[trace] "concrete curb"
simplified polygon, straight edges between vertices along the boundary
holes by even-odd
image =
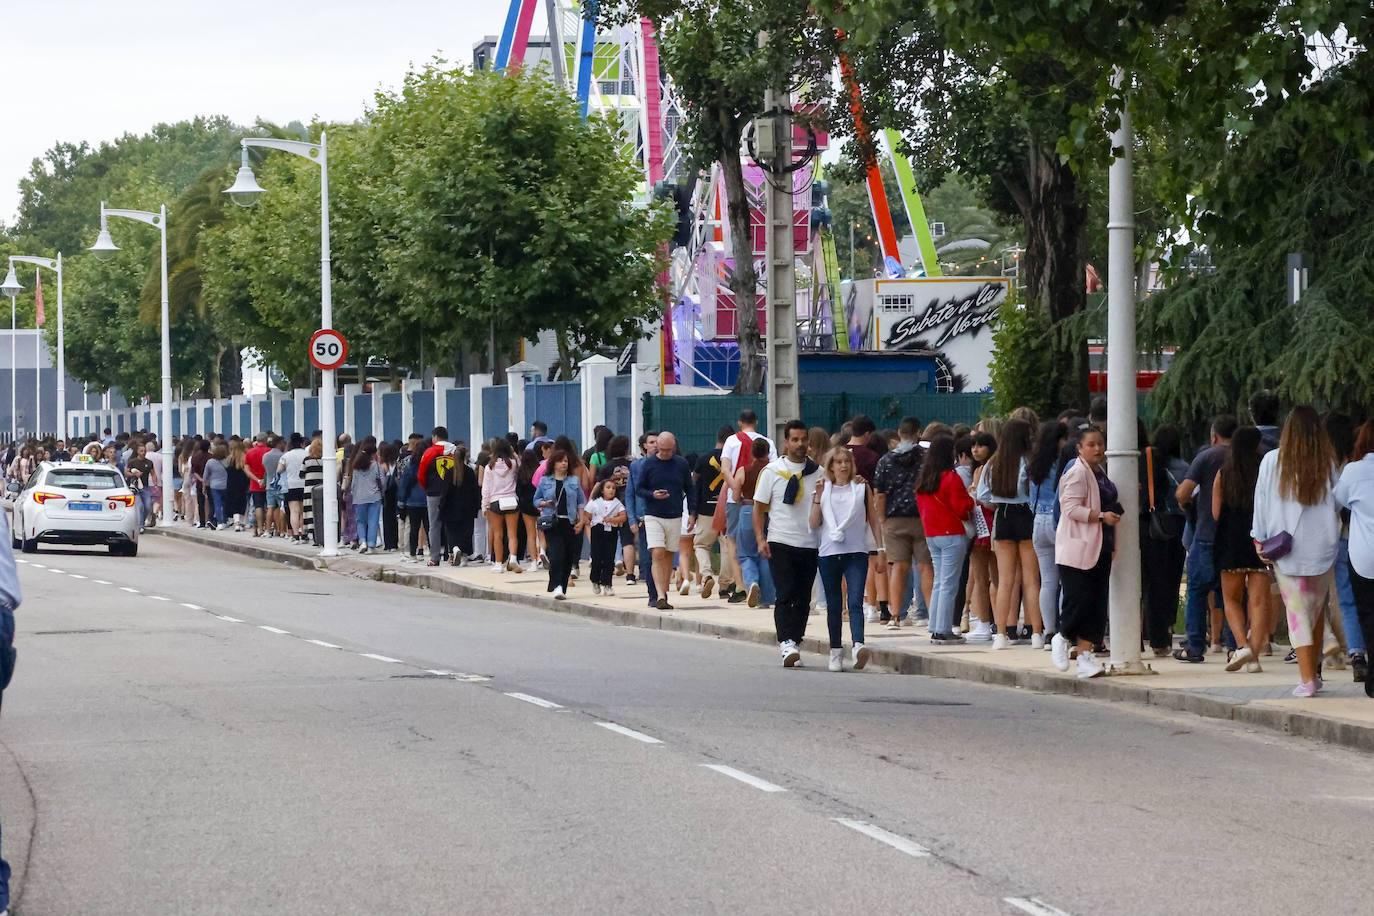
[[[1184,690],[1150,687],[1147,678],[1103,678],[1084,680],[1052,675],[1046,672],[1002,668],[960,658],[872,647],[872,662],[897,673],[938,677],[1113,702],[1130,702],[1217,719],[1374,753],[1374,726],[1304,712],[1259,706],[1239,700]],[[653,611],[613,608],[571,600],[558,601],[546,596],[501,592],[406,567],[379,566],[345,557],[330,562],[256,544],[221,539],[195,531],[151,528],[146,532],[179,538],[201,545],[309,570],[320,570],[429,590],[454,597],[508,603],[579,616],[616,625],[688,633],[773,646],[773,635],[750,628],[677,617]],[[808,636],[802,648],[822,655],[828,651],[828,641]]]

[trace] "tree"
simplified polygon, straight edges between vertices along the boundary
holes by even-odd
[[[729,281],[737,306],[737,340],[740,352],[740,369],[735,392],[755,395],[763,389],[763,347],[754,306],[757,288],[748,205],[740,157],[746,128],[763,111],[764,91],[771,87],[780,89],[794,85],[797,57],[806,37],[815,30],[808,4],[799,0],[627,0],[600,4],[603,21],[619,23],[645,17],[655,22],[661,58],[684,102],[686,145],[699,168],[719,162],[727,196],[734,262]],[[768,39],[760,48],[759,33],[767,33]]]

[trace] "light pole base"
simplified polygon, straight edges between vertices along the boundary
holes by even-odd
[[[1150,665],[1142,660],[1111,662],[1107,665],[1106,676],[1132,676],[1159,675],[1158,671],[1154,670]]]
[[[318,557],[325,558],[331,558],[340,556],[341,552],[336,548],[324,548],[316,554]]]

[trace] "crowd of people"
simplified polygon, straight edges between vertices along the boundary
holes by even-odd
[[[712,450],[685,455],[672,431],[645,432],[636,442],[603,426],[586,449],[536,422],[525,439],[512,432],[471,449],[440,427],[404,442],[341,439],[333,445],[340,470],[340,542],[360,552],[396,551],[403,562],[487,565],[512,576],[546,571],[548,593],[562,601],[578,583],[585,560],[592,594],[613,596],[617,587],[644,585],[650,607],[671,611],[674,594],[771,609],[783,665],[802,665],[800,646],[813,607],[827,617],[830,670],[862,669],[870,659],[864,628],[924,625],[935,648],[975,643],[1049,651],[1052,665],[1086,679],[1104,674],[1108,587],[1120,524],[1137,524],[1143,573],[1142,634],[1152,654],[1193,665],[1222,654],[1227,672],[1254,672],[1283,652],[1298,669],[1297,697],[1320,692],[1323,672],[1348,667],[1373,698],[1364,633],[1374,631],[1374,424],[1294,406],[1281,427],[1279,399],[1265,390],[1250,398],[1248,425],[1226,414],[1212,420],[1208,443],[1188,462],[1177,427],[1139,425],[1139,516],[1125,519],[1116,483],[1107,474],[1105,404],[1043,420],[1027,407],[968,427],[906,419],[883,431],[867,416],[855,416],[834,433],[790,420],[779,443],[762,434],[751,410],[719,429]],[[79,450],[124,472],[149,524],[158,523],[163,485],[175,487],[175,516],[200,527],[321,544],[324,443],[315,435],[195,436],[177,441],[169,476],[154,436],[105,432]],[[67,442],[12,444],[2,463],[7,477],[24,480],[41,461],[70,459]],[[1182,598],[1181,646],[1174,644]]]

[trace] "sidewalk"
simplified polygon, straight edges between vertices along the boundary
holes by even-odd
[[[1288,695],[1297,682],[1296,667],[1283,662],[1282,653],[1261,659],[1264,670],[1259,674],[1227,673],[1220,654],[1199,665],[1147,657],[1156,675],[1082,680],[1053,668],[1049,652],[1022,646],[1000,651],[974,644],[946,648],[931,646],[923,626],[892,631],[869,624],[865,643],[873,652],[873,663],[899,673],[944,677],[1111,701],[1139,703],[1216,718],[1374,752],[1374,703],[1352,679],[1349,670],[1329,671],[1321,697],[1301,700]],[[645,587],[616,585],[616,597],[595,597],[585,579],[577,581],[566,601],[556,602],[546,593],[547,575],[542,569],[514,575],[486,567],[426,567],[424,563],[402,562],[400,552],[359,555],[347,549],[327,562],[317,556],[318,549],[275,538],[253,538],[250,532],[209,531],[180,526],[151,529],[147,532],[309,569],[317,569],[427,589],[458,597],[503,601],[575,614],[620,625],[694,633],[776,646],[771,610],[691,596],[670,595],[674,611],[649,609]],[[803,649],[807,666],[825,666],[828,645],[824,618],[813,611]]]

